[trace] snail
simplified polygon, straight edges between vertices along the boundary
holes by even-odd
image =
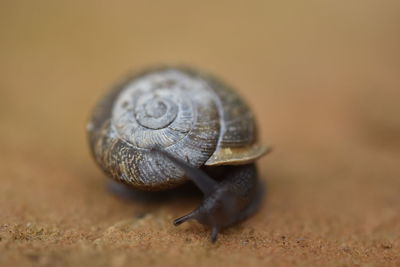
[[[257,174],[257,170],[254,162],[270,150],[258,142],[256,124],[253,114],[247,105],[233,89],[211,75],[185,67],[163,67],[143,72],[128,78],[105,95],[95,107],[87,128],[90,148],[95,161],[108,176],[117,181],[139,190],[156,191],[174,188],[190,180],[204,193],[203,203],[192,212],[175,220],[173,224],[178,225],[190,219],[194,219],[211,228],[211,240],[215,243],[219,231],[245,219],[257,211],[262,195],[262,187]],[[210,173],[219,173],[219,177],[210,178]]]

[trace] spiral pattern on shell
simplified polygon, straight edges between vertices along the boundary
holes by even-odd
[[[125,81],[105,96],[95,109],[88,127],[90,145],[94,156],[98,164],[108,175],[117,180],[142,190],[161,190],[174,187],[186,181],[183,172],[166,159],[148,152],[153,147],[161,148],[195,166],[231,164],[244,164],[253,161],[265,152],[265,147],[256,144],[256,131],[253,116],[247,106],[234,91],[214,78],[195,71],[179,68],[162,68],[140,74]]]
[[[159,72],[152,72],[132,79],[122,87],[114,97],[109,116],[110,120],[107,126],[103,127],[103,133],[99,134],[94,145],[94,154],[103,169],[113,177],[125,183],[132,184],[141,189],[152,190],[157,183],[157,190],[172,187],[183,182],[183,173],[168,161],[149,154],[148,149],[155,147],[162,148],[195,166],[201,166],[211,155],[214,151],[218,141],[220,124],[215,92],[205,82],[175,70],[170,69]]]
[[[160,147],[166,149],[174,150],[174,147],[179,147],[179,142],[186,137],[193,128],[201,126],[202,121],[202,117],[207,116],[212,120],[219,119],[216,115],[216,108],[213,99],[212,91],[205,84],[200,82],[180,73],[170,71],[170,73],[156,74],[150,74],[135,81],[127,86],[119,96],[115,103],[112,116],[112,125],[114,126],[119,137],[126,141],[136,148],[150,148],[154,146]]]

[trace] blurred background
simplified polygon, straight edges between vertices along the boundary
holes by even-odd
[[[400,2],[395,0],[335,1],[101,1],[0,1],[0,211],[0,264],[70,265],[91,264],[123,266],[133,261],[144,264],[210,264],[223,262],[229,265],[246,264],[257,266],[262,263],[301,264],[400,264],[400,197],[398,193],[400,186]],[[222,235],[218,247],[211,247],[207,242],[208,231],[195,223],[173,229],[169,221],[194,207],[198,201],[183,203],[178,200],[149,204],[123,202],[104,191],[105,179],[90,157],[86,141],[85,125],[92,108],[100,96],[123,76],[158,64],[186,64],[211,72],[233,85],[252,107],[258,119],[262,142],[273,145],[275,151],[259,162],[261,176],[269,183],[269,195],[263,209],[257,216]]]

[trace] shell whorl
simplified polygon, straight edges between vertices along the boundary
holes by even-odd
[[[167,160],[148,153],[148,149],[155,147],[162,148],[195,166],[202,166],[213,153],[218,142],[220,131],[220,119],[214,91],[203,80],[174,69],[163,69],[142,75],[128,81],[119,88],[108,113],[110,118],[103,128],[103,134],[97,134],[98,138],[94,143],[94,154],[101,167],[115,179],[132,185],[140,189],[151,190],[159,190],[176,186],[186,181],[183,172],[175,167]]]
[[[89,140],[92,152],[99,166],[112,178],[142,190],[161,190],[174,187],[187,181],[182,171],[165,158],[149,153],[149,149],[156,147],[168,152],[196,167],[207,166],[245,164],[252,162],[266,153],[266,147],[257,142],[257,130],[252,112],[235,91],[210,75],[184,68],[162,68],[153,70],[134,76],[122,83],[104,97],[95,108],[90,122],[88,126]]]
[[[156,130],[164,128],[171,124],[175,119],[179,110],[178,105],[173,101],[165,97],[161,97],[157,95],[151,95],[141,103],[136,103],[135,116],[137,122],[142,126],[149,129],[154,129]]]
[[[139,148],[150,148],[155,145],[164,148],[172,146],[178,142],[186,136],[196,124],[198,114],[196,109],[198,105],[212,105],[212,100],[209,89],[205,88],[201,82],[194,80],[185,75],[171,71],[150,74],[135,80],[127,86],[120,94],[115,103],[112,114],[112,124],[120,138],[126,141],[134,147]],[[198,95],[200,92],[202,99],[194,99],[191,95]]]

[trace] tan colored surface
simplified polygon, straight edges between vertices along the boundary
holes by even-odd
[[[313,265],[343,266],[347,265],[390,266],[400,265],[400,63],[400,1],[265,1],[236,1],[164,1],[157,2],[111,1],[0,1],[0,266],[92,266],[177,265],[261,266],[261,264],[306,266]],[[209,231],[194,222],[174,228],[171,220],[194,208],[199,200],[174,199],[149,204],[125,202],[105,192],[105,178],[89,157],[84,131],[85,122],[91,108],[102,92],[129,70],[135,70],[158,63],[186,63],[206,69],[223,77],[238,88],[259,116],[262,141],[274,146],[274,152],[260,161],[260,172],[270,185],[268,199],[258,215],[238,226],[225,231],[215,246],[208,242]]]

